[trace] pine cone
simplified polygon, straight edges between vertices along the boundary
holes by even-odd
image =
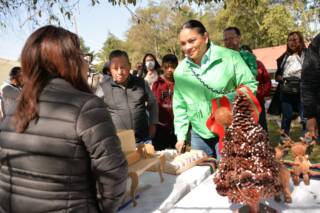
[[[248,204],[248,203],[273,196],[279,192],[281,188],[280,184],[277,178],[273,178],[279,175],[279,166],[274,159],[274,151],[270,145],[267,134],[260,125],[255,122],[252,116],[252,110],[250,101],[245,95],[241,94],[236,97],[232,113],[233,119],[231,125],[226,131],[224,139],[224,147],[221,154],[222,157],[219,168],[214,178],[214,182],[216,183],[216,189],[219,194],[223,196],[228,196],[231,202]]]

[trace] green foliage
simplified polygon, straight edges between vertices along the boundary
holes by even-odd
[[[180,56],[180,50],[177,42],[178,30],[185,21],[196,17],[195,13],[191,9],[190,7],[185,5],[178,9],[172,10],[173,6],[170,0],[158,5],[151,5],[147,8],[143,9],[139,9],[135,12],[139,20],[133,19],[131,22],[131,26],[126,35],[127,39],[125,43],[126,48],[134,64],[139,61],[142,61],[143,56],[147,53],[153,53],[159,60],[167,53],[172,53]]]
[[[273,147],[275,147],[279,144],[280,140],[280,131],[279,133],[280,128],[276,122],[280,123],[280,117],[275,117],[277,118],[269,119],[268,122],[268,133],[270,142]],[[290,132],[290,136],[293,141],[299,141],[301,136],[302,138],[304,134],[301,129],[301,125],[295,121],[293,121],[293,125]],[[314,146],[312,151],[310,155],[309,156],[309,160],[313,163],[320,163],[320,144],[318,144]],[[289,151],[288,156],[287,154],[283,159],[293,161],[294,159],[292,155],[291,151]]]
[[[45,19],[47,23],[60,24],[60,20],[62,17],[66,18],[70,20],[74,10],[77,5],[78,7],[79,1],[73,0],[31,0],[27,1],[19,0],[4,0],[0,2],[0,23],[4,25],[10,22],[10,18],[14,18],[18,17],[22,19],[23,23],[20,25],[24,25],[27,21],[35,24],[39,24],[40,19]],[[21,14],[25,15],[27,16],[22,16]],[[97,0],[91,0],[96,1]]]
[[[74,11],[78,8],[80,0],[22,0],[21,0],[0,0],[0,26],[6,26],[6,24],[11,22],[9,18],[16,18],[18,13],[19,15],[21,11],[27,11],[27,16],[23,17],[19,16],[23,21],[22,26],[27,22],[30,22],[34,24],[39,25],[40,19],[45,19],[49,23],[61,25],[60,24],[61,19],[71,19]],[[88,5],[95,6],[103,2],[107,2],[113,5],[136,5],[137,1],[138,0],[87,0]],[[176,5],[180,5],[186,2],[195,3],[199,5],[203,4],[207,4],[211,2],[219,3],[224,0],[178,0],[174,1]]]
[[[125,50],[123,41],[116,37],[116,36],[109,32],[108,36],[106,40],[103,45],[102,49],[97,53],[97,57],[99,61],[98,65],[97,66],[97,70],[102,70],[102,68],[105,62],[108,61],[108,57],[111,51],[116,49],[120,49]]]
[[[84,40],[81,36],[80,38],[80,46],[84,54],[90,54],[94,55],[94,51],[90,49],[90,48],[88,45],[87,47]]]
[[[178,41],[178,32],[183,23],[190,19],[199,19],[206,27],[212,40],[218,44],[223,45],[222,35],[225,28],[231,26],[236,26],[242,31],[242,43],[250,45],[253,48],[257,48],[285,44],[289,32],[295,30],[299,30],[306,35],[311,35],[314,33],[310,28],[310,24],[314,19],[316,13],[316,9],[310,6],[310,1],[307,6],[303,1],[293,0],[258,0],[245,0],[241,1],[235,0],[227,0],[208,3],[201,8],[201,12],[196,13],[194,9],[187,4],[180,4],[187,1],[178,1],[178,3],[167,0],[159,4],[150,2],[148,7],[137,9],[133,15],[131,22],[124,41],[109,35],[99,55],[100,60],[104,62],[106,57],[112,48],[111,47],[121,48],[127,51],[133,64],[141,60],[146,53],[153,53],[159,60],[164,54],[171,53],[175,54],[181,59],[183,58]]]
[[[293,17],[290,13],[287,8],[282,5],[278,4],[279,5],[272,6],[266,14],[263,21],[263,25],[262,28],[265,33],[265,39],[264,46],[274,46],[282,44],[285,44],[287,39],[287,35],[292,31],[296,30],[298,25],[294,23],[294,21]]]
[[[304,1],[293,0],[289,1],[259,0],[260,1],[246,0],[242,1],[224,0],[224,7],[219,10],[215,17],[212,25],[215,29],[209,29],[211,34],[211,38],[219,44],[223,46],[222,36],[223,29],[230,26],[235,26],[239,28],[242,34],[242,43],[247,44],[252,48],[266,47],[280,45],[286,43],[287,36],[289,32],[299,30],[309,39],[316,32],[312,32],[310,24],[316,20],[314,18],[317,13],[316,9],[310,7],[309,3],[304,3]]]
[[[242,43],[247,44],[253,48],[272,46],[286,43],[287,34],[291,31],[296,30],[301,31],[309,41],[313,36],[316,29],[314,24],[319,23],[320,5],[320,0],[226,0],[180,0],[174,1],[166,0],[159,4],[154,3],[150,0],[148,8],[140,8],[133,13],[129,29],[126,34],[126,38],[123,42],[110,33],[102,49],[98,54],[98,58],[102,65],[111,50],[117,48],[123,49],[127,51],[133,63],[141,61],[144,54],[149,52],[155,54],[159,60],[164,54],[171,53],[176,54],[179,58],[183,58],[178,42],[178,32],[183,23],[190,19],[198,19],[203,22],[209,32],[210,38],[218,44],[223,45],[222,39],[223,31],[227,26],[236,26],[242,31]],[[18,10],[27,11],[28,16],[25,22],[30,21],[37,24],[40,18],[46,18],[49,23],[54,23],[59,24],[61,17],[68,19],[72,19],[72,13],[79,4],[79,0],[31,0],[27,1],[19,0],[4,0],[0,2],[0,27],[5,25],[6,18],[16,16]],[[116,5],[136,4],[136,0],[108,0],[109,3]],[[88,0],[88,5],[95,6],[107,0]],[[200,5],[201,12],[195,12],[194,5]]]

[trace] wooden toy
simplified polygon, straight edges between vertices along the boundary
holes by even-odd
[[[292,179],[295,186],[299,185],[300,179],[300,174],[301,176],[302,174],[305,185],[309,185],[310,181],[310,176],[312,172],[310,169],[311,164],[308,157],[307,153],[306,153],[309,147],[314,145],[315,143],[316,145],[316,141],[314,140],[309,143],[307,141],[308,136],[307,134],[304,138],[300,138],[300,142],[294,142],[291,138],[287,136],[284,142],[290,146],[291,146],[291,151],[294,158],[295,158],[293,163],[292,164],[292,171],[291,169]]]
[[[169,174],[178,175],[187,170],[197,165],[199,165],[207,161],[212,161],[216,160],[208,157],[204,151],[200,150],[191,150],[182,154],[178,154],[176,150],[172,150],[168,149],[163,151],[158,152],[158,153],[163,155],[165,159],[165,162],[163,170],[164,172]]]
[[[284,202],[289,203],[293,202],[292,201],[291,193],[290,188],[290,172],[283,162],[283,158],[285,146],[283,145],[278,145],[275,149],[275,159],[279,164],[280,169],[279,172],[279,180],[282,186],[282,193],[284,197]],[[275,200],[279,202],[281,200],[280,195],[281,193],[277,194],[279,195],[275,195]]]
[[[122,149],[127,159],[129,168],[128,169],[128,174],[131,179],[130,196],[133,201],[133,206],[137,206],[136,197],[136,193],[138,188],[139,182],[139,177],[147,170],[152,167],[156,167],[158,174],[159,172],[160,180],[162,183],[164,180],[162,172],[164,167],[165,159],[162,155],[155,155],[154,149],[151,144],[138,144],[136,147],[134,132],[133,130],[121,130],[117,132],[117,134],[120,140]]]

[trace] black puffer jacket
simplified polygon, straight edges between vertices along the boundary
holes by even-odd
[[[24,213],[41,212],[73,212],[82,213],[113,212],[119,205],[126,189],[127,171],[127,164],[109,114],[103,101],[94,95],[78,91],[63,79],[55,78],[44,89],[39,98],[39,118],[31,122],[25,132],[21,134],[15,132],[12,122],[12,114],[9,114],[1,124],[0,141],[0,156],[2,160],[2,165],[0,171],[0,212]],[[96,197],[96,181],[103,199],[98,202]]]
[[[320,34],[318,34],[313,40],[309,46],[307,51],[303,65],[301,80],[302,101],[304,109],[304,117],[308,118],[320,116]]]
[[[128,83],[125,88],[123,87],[112,80],[112,78],[108,78],[103,80],[100,85],[103,92],[103,98],[108,108],[107,108],[111,115],[113,123],[117,129],[134,129],[137,140],[144,140],[148,139],[149,133],[148,129],[148,125],[151,124],[156,124],[158,121],[158,108],[156,100],[150,88],[143,79],[130,75]],[[148,124],[148,118],[150,123]],[[147,114],[148,111],[149,117]]]

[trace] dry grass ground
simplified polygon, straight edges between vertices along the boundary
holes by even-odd
[[[281,119],[277,118],[271,118],[273,119],[269,119],[268,124],[269,133],[269,137],[271,144],[271,145],[275,147],[280,141],[279,127],[277,123]],[[296,122],[293,126],[290,133],[290,137],[295,141],[299,141],[299,138],[303,135],[301,127],[301,125],[298,125],[300,124]],[[315,145],[312,152],[309,156],[311,163],[320,163],[320,145],[318,144],[319,145]],[[285,157],[286,160],[293,160],[291,153],[289,152]]]
[[[270,142],[273,147],[277,146],[280,141],[280,135],[279,130],[280,128],[278,124],[280,121],[280,117],[273,117],[269,119],[268,120],[268,127],[269,131],[268,133]],[[303,135],[300,123],[295,122],[293,125],[290,136],[294,141],[298,141],[301,136],[303,136]],[[315,146],[314,147],[312,152],[309,156],[311,163],[320,163],[320,146],[319,144]],[[190,134],[187,141],[186,148],[187,151],[191,149],[190,142]],[[283,158],[286,160],[293,160],[291,153],[290,152]]]

